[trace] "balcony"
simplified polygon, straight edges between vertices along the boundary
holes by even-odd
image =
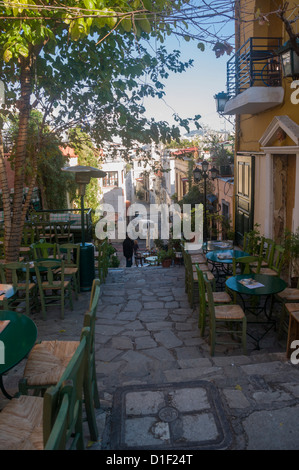
[[[276,106],[283,102],[284,92],[282,85],[282,81],[281,64],[276,52],[282,42],[282,38],[268,38],[252,37],[247,40],[231,59],[227,62],[227,92],[230,98],[225,107],[224,114],[256,114]]]

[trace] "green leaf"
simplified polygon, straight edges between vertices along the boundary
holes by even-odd
[[[86,8],[91,10],[95,8],[95,5],[93,0],[83,0],[83,2]]]
[[[13,55],[11,51],[8,49],[7,48],[4,52],[3,57],[4,61],[7,63],[10,61]]]
[[[197,48],[198,48],[202,51],[206,50],[205,49],[205,44],[203,43],[199,43],[197,44]]]
[[[21,44],[22,45],[18,45],[16,48],[17,53],[24,57],[27,57],[29,53],[29,51],[27,47],[25,45]]]
[[[145,8],[146,9],[150,11],[152,11],[152,4],[151,0],[142,0]]]
[[[189,42],[190,40],[190,36],[186,35],[184,37],[185,41]]]
[[[132,22],[130,18],[124,18],[121,23],[123,27],[123,28],[126,32],[130,32],[132,28]]]
[[[141,28],[144,32],[149,33],[151,32],[151,27],[150,22],[145,18],[143,18],[139,20],[138,23]]]

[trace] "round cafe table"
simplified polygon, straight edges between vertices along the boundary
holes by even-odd
[[[247,321],[247,323],[263,324],[268,325],[263,335],[258,337],[251,335],[247,332],[257,343],[257,349],[259,349],[259,342],[271,329],[275,324],[275,320],[271,318],[271,312],[267,313],[267,304],[271,296],[282,291],[287,287],[287,283],[277,276],[273,276],[264,274],[258,274],[252,273],[247,275],[241,274],[231,277],[226,280],[227,288],[239,294],[245,313],[252,314],[257,318],[257,321]],[[264,314],[265,320],[258,318],[262,314]],[[246,301],[249,297],[249,305],[247,305]]]
[[[0,389],[6,397],[10,399],[12,398],[7,392],[4,387],[2,378],[4,374],[15,366],[25,358],[34,345],[37,337],[37,328],[34,322],[26,315],[17,312],[6,310],[0,311],[0,325],[0,326],[4,325],[1,322],[9,320],[9,322],[0,333]]]
[[[210,270],[214,273],[216,270],[216,282],[222,286],[225,282],[226,276],[231,275],[231,270],[233,258],[237,259],[243,257],[249,256],[249,253],[240,250],[232,249],[224,249],[222,250],[216,250],[208,252],[205,255],[208,262],[212,264],[212,269]]]

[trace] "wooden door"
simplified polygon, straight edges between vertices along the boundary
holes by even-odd
[[[253,229],[254,211],[254,156],[245,156],[237,155],[236,164],[236,181],[235,185],[236,191],[235,218],[235,239],[237,244],[242,245],[244,233]]]

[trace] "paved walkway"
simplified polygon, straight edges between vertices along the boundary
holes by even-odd
[[[116,450],[125,449],[137,452],[144,449],[173,453],[173,450],[220,449],[299,449],[298,415],[299,411],[299,365],[294,365],[285,359],[285,339],[279,344],[274,332],[269,333],[261,343],[261,349],[257,352],[249,339],[248,355],[244,356],[239,348],[218,347],[216,355],[211,358],[206,337],[201,339],[197,325],[197,310],[190,310],[184,288],[184,266],[167,268],[155,267],[121,268],[110,270],[100,298],[96,328],[96,368],[102,408],[96,412],[101,437],[97,443],[90,443],[86,426],[86,445],[91,450]],[[88,305],[90,293],[81,293],[73,312],[66,310],[64,320],[60,319],[58,309],[49,310],[47,320],[43,321],[39,315],[33,315],[38,327],[38,339],[78,339],[82,325],[84,312]],[[14,391],[22,371],[23,363],[5,377],[5,383],[9,391]]]

